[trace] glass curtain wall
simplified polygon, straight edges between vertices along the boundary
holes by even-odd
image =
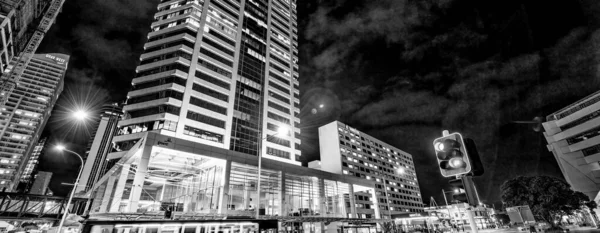
[[[232,163],[229,184],[229,193],[227,203],[227,214],[247,215],[252,216],[256,213],[257,181],[257,167],[238,163]],[[281,178],[281,172],[264,169],[261,170],[261,195],[259,209],[260,215],[280,216]]]
[[[108,179],[104,180],[97,190],[95,196],[101,202],[95,201],[93,208],[93,212],[144,212],[163,211],[170,208],[176,212],[218,213],[218,203],[223,183],[224,161],[222,160],[185,154],[154,153],[151,157],[146,171],[137,171],[139,160],[130,164],[120,165],[116,172],[112,173]],[[138,198],[131,196],[135,187],[141,187],[139,194],[139,200],[136,207],[136,202],[132,201]],[[141,182],[134,180],[138,172],[146,173]],[[140,184],[135,185],[136,181]]]
[[[315,177],[300,176],[288,174],[285,174],[285,192],[284,199],[285,197],[284,211],[289,216],[314,216],[321,215],[320,203],[321,191],[321,186],[319,183],[319,179]]]

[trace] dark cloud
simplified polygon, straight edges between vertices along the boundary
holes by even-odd
[[[499,202],[498,188],[503,181],[516,175],[543,174],[561,176],[555,161],[545,147],[543,135],[532,130],[532,126],[513,124],[514,120],[530,120],[537,116],[544,116],[598,89],[598,65],[599,32],[585,24],[581,5],[572,2],[555,1],[542,11],[535,4],[498,1],[493,1],[483,4],[468,0],[428,1],[354,1],[349,9],[346,1],[338,1],[318,7],[307,5],[310,10],[301,41],[301,89],[308,90],[314,87],[325,87],[338,96],[340,113],[339,119],[412,154],[415,160],[425,202],[431,195],[441,201],[441,190],[447,183],[439,174],[430,142],[444,130],[457,131],[476,140],[486,169],[486,175],[476,179],[482,200]],[[317,151],[308,149],[309,160],[317,157]],[[316,137],[309,137],[303,143],[315,144]],[[551,31],[539,22],[545,22],[555,26]],[[310,118],[312,125],[320,125]],[[559,14],[562,22],[554,18]]]

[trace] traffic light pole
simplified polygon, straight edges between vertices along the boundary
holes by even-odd
[[[472,233],[478,233],[478,229],[474,218],[472,208],[477,206],[477,204],[473,204],[475,199],[474,186],[472,179],[472,177],[464,175],[459,175],[461,176],[457,176],[457,179],[461,179],[463,183],[463,186],[467,195],[468,201],[468,206],[469,206],[466,210],[467,216],[469,220]]]

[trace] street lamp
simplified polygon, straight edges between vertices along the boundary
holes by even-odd
[[[69,210],[69,207],[71,203],[74,194],[79,182],[79,180],[83,170],[83,161],[84,163],[82,156],[75,152],[67,149],[62,145],[58,144],[55,148],[60,151],[65,151],[75,155],[79,158],[81,163],[79,172],[72,189],[65,209],[66,209],[62,217],[58,228],[57,233],[60,233]]]
[[[260,218],[259,217],[260,211],[260,199],[261,189],[260,191],[261,186],[261,182],[262,162],[262,153],[261,151],[262,147],[262,143],[258,148],[258,170],[257,191],[257,196],[256,215],[256,219]],[[277,133],[271,136],[282,135],[287,135],[290,131],[288,127],[284,125],[280,125],[277,130]],[[261,142],[267,139],[268,139],[269,135],[267,135],[267,136],[261,139]],[[261,135],[260,132],[259,135]]]
[[[88,116],[89,115],[86,111],[82,110],[78,110],[72,113],[72,114],[74,118],[80,121],[81,121],[85,120]]]

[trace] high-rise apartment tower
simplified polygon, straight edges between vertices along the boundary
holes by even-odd
[[[31,60],[13,91],[9,93],[6,104],[0,110],[0,163],[5,164],[0,170],[0,189],[6,188],[11,191],[16,187],[26,166],[27,161],[41,134],[50,115],[55,103],[63,89],[64,77],[70,56],[62,54],[35,54]]]
[[[411,155],[386,143],[338,121],[335,121],[319,128],[319,138],[321,159],[320,163],[311,163],[308,167],[314,167],[329,172],[358,177],[375,182],[376,194],[382,216],[388,218],[397,214],[423,212],[424,205],[422,199],[413,160]],[[360,208],[356,208],[358,212],[366,218],[373,216],[371,208],[365,208],[362,203],[358,203]]]
[[[114,137],[115,151],[123,151],[108,156],[116,160],[141,138],[144,131],[155,131],[165,135],[254,155],[262,151],[263,157],[300,165],[299,134],[299,97],[296,1],[282,0],[164,0],[158,4],[158,9],[136,71],[136,76],[132,81],[133,88],[128,94],[128,100],[123,109],[126,114],[125,119],[119,122],[119,133]],[[290,133],[286,135],[276,135],[280,126],[290,128]]]

